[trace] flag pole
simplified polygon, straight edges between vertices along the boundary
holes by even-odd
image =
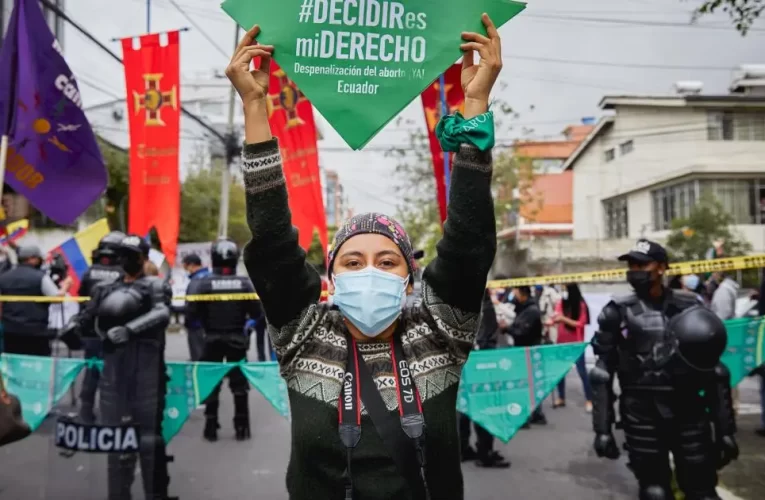
[[[446,195],[446,199],[447,205],[449,200],[449,190],[451,173],[450,172],[450,154],[447,152],[442,152],[444,165],[444,179]],[[441,116],[444,117],[449,114],[448,105],[446,97],[445,84],[445,77],[443,73],[439,77],[439,87],[441,106]]]
[[[151,32],[151,0],[147,0],[146,3],[146,32],[149,33]]]
[[[4,207],[2,207],[2,199],[4,188],[4,180],[6,167],[7,157],[9,142],[9,138],[7,134],[3,134],[0,140],[0,215],[5,216],[4,211]]]

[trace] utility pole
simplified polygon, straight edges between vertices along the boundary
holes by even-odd
[[[236,134],[234,127],[236,96],[236,92],[232,84],[230,88],[228,119],[228,127],[225,144],[225,153],[226,163],[222,170],[220,203],[218,233],[219,238],[227,238],[228,234],[228,225],[229,203],[231,176],[231,170],[233,162],[236,157],[239,146],[238,134]],[[235,51],[239,41],[239,25],[235,24],[234,44],[233,47]]]

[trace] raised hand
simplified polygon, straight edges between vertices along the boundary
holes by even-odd
[[[462,39],[466,41],[460,45],[463,55],[463,65],[461,75],[461,83],[466,100],[474,100],[488,103],[489,95],[494,84],[502,68],[501,41],[497,30],[494,24],[485,12],[482,16],[482,21],[487,31],[488,37],[477,33],[467,32],[462,32]],[[480,57],[478,65],[474,64],[474,52],[478,52]]]
[[[273,46],[257,44],[255,39],[260,32],[259,26],[255,25],[242,38],[225,72],[227,76],[240,96],[245,107],[250,103],[260,101],[266,97],[268,92],[270,63],[274,48]],[[250,71],[250,63],[255,57],[260,57],[260,67]]]

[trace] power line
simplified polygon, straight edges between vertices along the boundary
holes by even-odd
[[[92,34],[70,18],[60,7],[49,0],[41,0],[39,1],[59,17],[65,21],[105,52],[112,58],[124,66],[123,60],[116,54],[93,36]],[[183,113],[208,131],[225,145],[227,142],[225,137],[199,117],[189,111],[181,105],[180,108]]]
[[[716,66],[691,66],[658,64],[646,63],[626,63],[599,61],[593,61],[566,59],[511,54],[502,57],[505,59],[512,59],[567,64],[591,66],[627,68],[654,69],[679,70],[719,71],[731,71],[736,69],[732,67]]]
[[[204,38],[226,59],[230,59],[231,55],[221,48],[213,38],[207,34],[205,30],[201,28],[199,24],[186,12],[184,10],[175,0],[167,0],[195,29],[197,29]]]
[[[538,19],[555,20],[562,21],[587,22],[607,24],[628,25],[646,27],[668,27],[685,28],[699,30],[718,30],[733,31],[733,26],[723,26],[704,24],[674,22],[668,21],[646,21],[626,19],[576,16],[537,15],[533,14],[524,14],[523,17]],[[765,32],[765,29],[759,28],[751,28],[747,31],[760,32]]]

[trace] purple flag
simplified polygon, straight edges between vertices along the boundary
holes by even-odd
[[[75,78],[65,61],[60,48],[45,20],[37,0],[16,0],[0,55],[0,111],[2,133],[10,137],[4,180],[18,193],[23,195],[40,211],[59,224],[70,224],[101,196],[107,185],[107,173],[95,137],[83,111],[81,98]]]

